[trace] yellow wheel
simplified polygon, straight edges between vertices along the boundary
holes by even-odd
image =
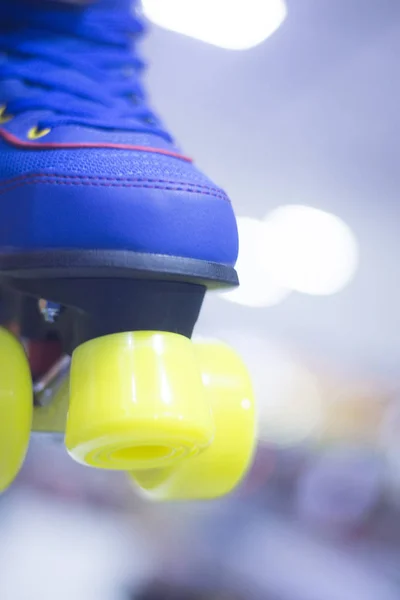
[[[251,461],[255,443],[255,405],[251,383],[247,370],[240,358],[226,345],[219,343],[195,343],[194,347],[202,376],[203,384],[211,405],[215,426],[215,437],[211,445],[201,453],[194,457],[190,457],[178,465],[164,470],[160,469],[132,472],[131,476],[138,486],[151,497],[160,500],[204,499],[220,497],[228,493],[238,484],[245,474]]]
[[[72,457],[77,461],[93,467],[123,470],[134,470],[166,467],[198,453],[210,444],[214,434],[214,426],[210,407],[203,385],[197,359],[191,341],[180,335],[161,332],[137,332],[111,335],[86,342],[73,353],[70,378],[70,404],[66,429],[66,446]]]
[[[7,330],[0,328],[0,492],[5,490],[12,482],[18,473],[24,460],[28,446],[32,421],[33,399],[32,381],[28,361],[23,348],[19,341]]]

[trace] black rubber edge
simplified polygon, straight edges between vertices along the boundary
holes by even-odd
[[[123,278],[183,281],[204,285],[209,288],[232,287],[239,285],[237,273],[233,267],[221,264],[189,258],[122,251],[98,250],[54,250],[50,250],[0,254],[0,276],[23,279],[91,278]]]

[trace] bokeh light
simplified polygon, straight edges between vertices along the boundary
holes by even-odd
[[[255,46],[261,43],[277,30],[286,17],[287,11],[284,0],[246,0],[245,4],[242,0],[143,0],[143,8],[147,17],[156,24],[165,28],[203,41],[224,48],[234,50],[244,50]]]
[[[336,293],[343,289],[353,278],[358,265],[358,247],[356,239],[350,228],[338,217],[325,211],[302,205],[288,205],[280,207],[266,216],[264,227],[264,256],[270,275],[283,286],[296,291],[314,295],[328,295]]]
[[[319,437],[323,418],[323,401],[317,378],[303,365],[289,354],[284,352],[279,352],[275,349],[274,353],[264,362],[264,374],[262,383],[263,393],[258,395],[259,409],[259,439],[267,443],[286,447],[295,446],[304,442],[311,442]]]
[[[240,278],[240,287],[223,293],[222,296],[229,301],[252,307],[266,307],[276,305],[288,296],[290,291],[279,284],[268,268],[263,259],[264,252],[263,247],[265,240],[264,224],[258,220],[247,217],[238,217],[238,225],[240,245],[238,262],[236,267]]]
[[[236,349],[249,369],[258,406],[258,436],[261,442],[286,448],[307,442],[313,442],[320,438],[322,426],[325,418],[325,409],[322,386],[318,377],[295,352],[287,349],[285,345],[269,337],[238,329],[220,330],[215,331],[219,338]]]

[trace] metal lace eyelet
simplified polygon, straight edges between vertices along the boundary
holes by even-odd
[[[0,125],[4,124],[8,122],[13,119],[13,115],[7,114],[7,105],[5,104],[0,106]]]
[[[51,130],[52,129],[48,128],[41,129],[37,126],[34,126],[29,130],[27,134],[27,138],[31,140],[35,140],[43,137],[49,134]]]

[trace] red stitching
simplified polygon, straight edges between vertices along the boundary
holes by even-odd
[[[224,191],[214,187],[198,184],[191,184],[187,182],[175,181],[160,179],[142,178],[116,177],[96,176],[88,175],[68,174],[32,173],[28,173],[1,181],[0,183],[0,187],[6,186],[14,182],[25,180],[30,180],[34,178],[65,179],[77,179],[81,181],[87,179],[97,181],[102,181],[134,183],[156,183],[187,186],[194,188],[204,189],[221,195],[226,196]]]
[[[127,150],[154,153],[169,156],[188,162],[192,162],[192,159],[171,150],[137,145],[125,144],[120,144],[105,142],[101,143],[91,142],[72,143],[40,142],[31,142],[24,140],[22,140],[5,129],[0,128],[0,136],[8,143],[16,147],[34,150],[72,149],[87,148],[105,148]]]
[[[202,195],[212,196],[229,202],[227,195],[217,194],[210,191],[201,190],[197,190],[190,188],[175,187],[169,186],[145,185],[99,183],[85,183],[82,185],[87,185],[97,187],[119,187],[134,188],[138,189],[142,188],[153,189],[158,189],[172,191],[184,191],[190,193],[195,193]],[[67,181],[62,182],[54,180],[45,181],[32,179],[32,180],[21,182],[13,186],[0,189],[0,195],[13,191],[28,184],[35,184],[35,183],[59,185],[80,185],[80,182],[73,181],[65,182]]]

